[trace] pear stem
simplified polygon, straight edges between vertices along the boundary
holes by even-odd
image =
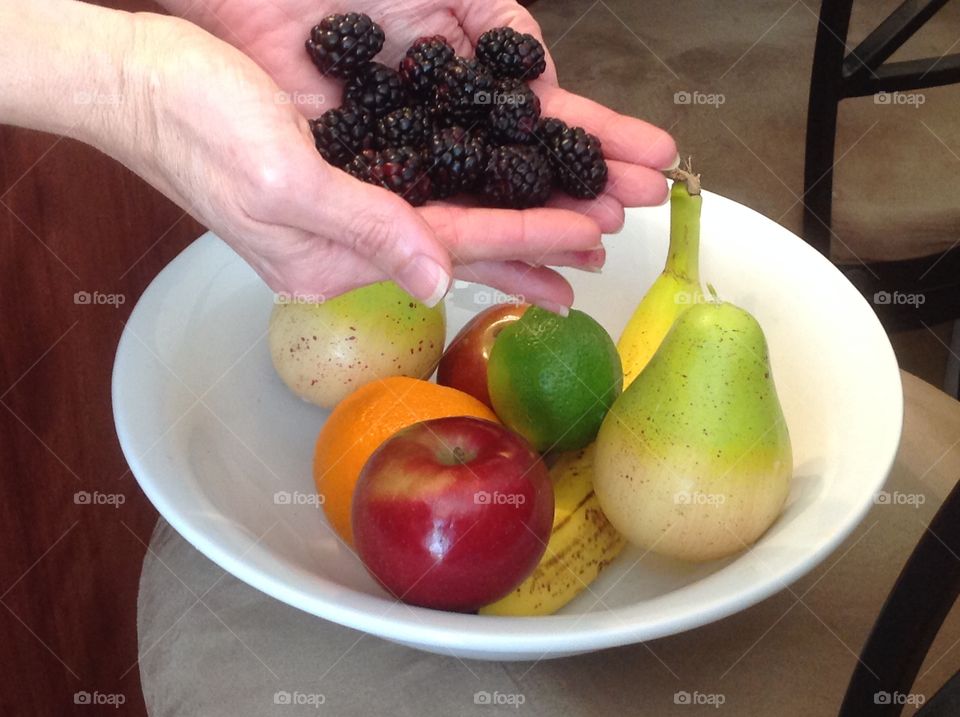
[[[699,260],[700,222],[702,199],[700,195],[700,186],[699,175],[693,174],[690,159],[686,163],[686,168],[674,170],[671,174],[674,181],[671,190],[670,201],[671,211],[669,251],[665,271],[695,283],[699,286]]]

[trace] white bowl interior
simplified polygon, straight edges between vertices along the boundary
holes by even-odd
[[[316,615],[424,649],[470,657],[502,659],[540,659],[650,639],[700,625],[749,606],[787,585],[818,563],[847,536],[866,511],[889,471],[898,445],[902,415],[902,396],[898,370],[890,344],[869,305],[829,262],[784,228],[733,201],[705,192],[703,215],[701,274],[722,296],[755,314],[767,335],[774,375],[793,441],[796,477],[783,515],[752,549],[730,559],[702,565],[684,564],[628,549],[591,588],[557,615],[547,618],[496,618],[438,612],[399,604],[382,591],[326,525],[321,507],[308,503],[314,492],[311,469],[313,443],[327,413],[294,397],[273,372],[265,339],[273,296],[250,268],[214,235],[204,235],[161,272],[140,300],[120,341],[114,371],[113,398],[118,435],[132,471],[161,514],[196,547],[227,570],[266,593]],[[615,339],[665,261],[669,213],[663,208],[628,210],[625,230],[606,239],[609,259],[602,275],[566,271],[577,292],[577,306],[598,319]],[[483,287],[458,283],[448,297],[448,338],[497,295]],[[276,493],[290,494],[290,504],[277,503]]]

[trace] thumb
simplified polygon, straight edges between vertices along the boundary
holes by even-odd
[[[317,157],[317,164],[322,166],[313,174],[318,181],[317,189],[306,194],[319,200],[306,203],[313,208],[308,230],[329,240],[346,246],[388,275],[409,293],[428,306],[434,306],[443,299],[451,283],[452,269],[449,255],[430,227],[405,200],[383,188],[365,183],[326,163]]]

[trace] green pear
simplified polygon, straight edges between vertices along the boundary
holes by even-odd
[[[727,302],[712,302],[692,306],[679,317],[645,369],[610,408],[596,440],[595,492],[608,519],[629,541],[645,549],[676,558],[698,561],[723,557],[743,549],[759,538],[779,515],[788,494],[793,467],[791,442],[773,379],[766,340],[760,325],[748,312]]]
[[[433,372],[443,352],[445,333],[445,314],[443,302],[430,309],[391,281],[385,281],[355,289],[332,299],[303,301],[297,296],[279,295],[270,320],[268,339],[273,364],[279,376],[295,395],[329,410],[348,394],[366,383],[391,376],[404,376],[427,379]]]

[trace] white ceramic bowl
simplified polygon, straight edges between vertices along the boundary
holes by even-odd
[[[312,497],[312,445],[327,413],[292,396],[273,371],[265,338],[273,297],[253,271],[213,234],[201,237],[158,275],[137,304],[119,344],[113,375],[113,401],[118,436],[132,471],[157,509],[186,539],[223,568],[267,594],[320,617],[424,650],[475,658],[532,659],[561,656],[650,639],[694,628],[745,608],[782,589],[827,557],[861,520],[887,476],[898,446],[902,416],[902,393],[896,361],[887,338],[869,305],[829,262],[786,229],[731,200],[704,193],[701,274],[725,298],[751,311],[762,324],[769,342],[774,375],[792,437],[796,471],[783,515],[753,548],[733,558],[702,565],[683,564],[628,549],[590,589],[554,617],[500,618],[440,612],[398,604],[376,585],[357,560],[332,535]],[[616,339],[634,307],[662,267],[667,249],[668,207],[628,211],[625,230],[607,239],[608,261],[602,275],[568,271],[577,293],[576,306],[598,319]],[[458,284],[448,297],[448,338],[496,295],[483,287]]]

